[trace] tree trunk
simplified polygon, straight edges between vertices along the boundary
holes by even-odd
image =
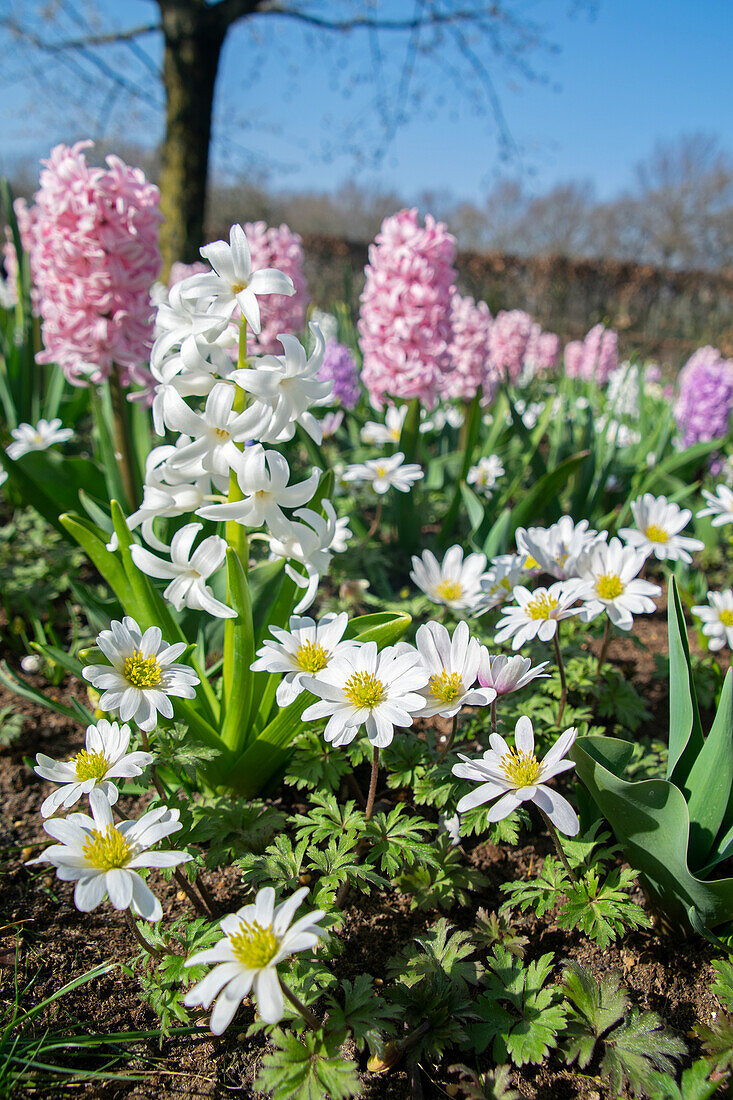
[[[165,276],[174,261],[192,262],[198,258],[198,251],[203,242],[204,220],[214,92],[221,49],[228,27],[217,13],[217,8],[195,0],[158,0],[164,38],[164,83],[166,95],[166,126],[160,182],[161,210],[165,217],[160,237]]]

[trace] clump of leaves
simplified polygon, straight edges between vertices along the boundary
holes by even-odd
[[[4,706],[0,708],[0,746],[5,747],[9,746],[20,737],[25,721],[25,717],[19,713],[15,712],[12,706]]]
[[[303,1031],[298,1035],[278,1029],[271,1031],[270,1037],[276,1049],[264,1056],[256,1087],[275,1096],[289,1097],[293,1100],[346,1100],[359,1094],[360,1086],[355,1063],[340,1050],[338,1037],[319,1029],[319,1032]]]
[[[733,966],[728,960],[719,960],[712,963],[716,978],[711,989],[725,1010],[716,1016],[710,1024],[698,1023],[694,1030],[701,1042],[711,1065],[716,1073],[721,1074],[733,1071]]]
[[[173,727],[167,728],[160,726],[155,730],[154,741],[157,756],[160,762],[173,771],[178,777],[195,781],[200,770],[218,755],[217,750],[209,747],[198,741],[192,736],[188,727],[182,723],[176,723]]]
[[[392,1036],[395,1032],[395,1021],[400,1015],[400,1008],[378,997],[375,991],[372,976],[360,973],[353,981],[345,980],[341,983],[339,999],[334,995],[329,997],[328,1017],[329,1029],[334,1033],[349,1033],[358,1050],[362,1051],[368,1046],[371,1055],[380,1055],[384,1049],[386,1036]]]
[[[449,1066],[449,1071],[459,1073],[458,1087],[465,1100],[520,1100],[520,1093],[510,1087],[511,1068],[507,1065],[501,1065],[483,1074],[462,1064]]]
[[[473,958],[475,948],[468,933],[456,930],[442,917],[428,932],[415,938],[414,942],[391,961],[388,968],[388,975],[398,980],[387,992],[390,1001],[400,1008],[402,1017],[411,1034],[411,1040],[405,1056],[414,1064],[426,1057],[437,1061],[448,1047],[467,1043],[467,1024],[474,1016],[469,989],[478,982],[482,972],[480,964]]]
[[[606,663],[597,682],[597,712],[599,716],[613,720],[613,731],[621,732],[628,731],[635,732],[649,719],[650,715],[643,698],[639,693],[632,680],[624,676],[620,669]]]
[[[307,728],[297,739],[294,744],[294,752],[288,764],[284,779],[285,783],[298,789],[310,789],[316,791],[336,791],[342,779],[351,772],[351,764],[343,752],[325,741],[320,730]]]
[[[395,883],[401,891],[409,895],[411,908],[423,910],[434,908],[449,909],[455,904],[470,905],[472,895],[487,885],[489,881],[481,873],[466,865],[463,854],[458,847],[453,846],[449,837],[443,833],[433,842],[433,860],[429,863],[416,866],[395,878]]]
[[[630,893],[635,887],[638,875],[634,870],[627,868],[613,868],[607,872],[608,862],[620,851],[616,845],[607,846],[608,832],[599,832],[600,822],[596,822],[578,838],[562,838],[563,848],[571,868],[579,872],[576,882],[572,880],[559,860],[551,856],[545,859],[541,872],[532,879],[502,884],[501,888],[509,897],[501,908],[502,913],[516,906],[522,912],[532,908],[540,917],[558,905],[558,927],[569,930],[580,927],[586,935],[604,949],[621,934],[630,929],[650,926],[650,920],[642,908],[630,898]]]
[[[526,945],[530,942],[527,937],[516,931],[505,914],[489,913],[481,907],[477,912],[473,936],[475,942],[482,947],[490,949],[499,944],[520,959],[524,957]]]
[[[527,965],[501,945],[496,945],[489,963],[490,971],[485,989],[475,1006],[480,1019],[469,1028],[471,1038],[479,1054],[491,1044],[493,1058],[502,1064],[509,1057],[517,1066],[542,1062],[556,1045],[558,1032],[565,1026],[566,1012],[559,989],[548,980],[554,961],[553,953],[548,953]]]
[[[614,974],[604,974],[599,984],[582,964],[574,961],[566,965],[563,981],[569,1012],[566,1063],[576,1062],[584,1071],[595,1059],[600,1075],[606,1080],[613,1095],[619,1095],[626,1081],[637,1095],[649,1096],[658,1072],[673,1079],[675,1074],[674,1060],[686,1052],[685,1044],[665,1028],[657,1013],[630,1007],[629,997]]]
[[[193,815],[193,822],[186,838],[186,843],[205,846],[206,867],[216,868],[230,863],[248,853],[261,854],[268,842],[285,825],[286,817],[280,810],[261,801],[249,801],[229,795],[200,798],[189,807]]]
[[[222,937],[219,927],[207,920],[184,917],[175,921],[164,929],[159,925],[146,925],[145,934],[152,946],[163,953],[162,959],[156,963],[150,954],[141,950],[123,970],[130,976],[136,975],[141,987],[141,998],[158,1014],[162,1034],[168,1034],[174,1022],[189,1023],[189,1011],[183,1002],[188,987],[205,976],[210,967],[206,964],[186,968],[183,963],[195,952],[210,947]]]
[[[72,579],[77,576],[86,558],[82,549],[71,545],[32,508],[16,510],[11,522],[0,526],[0,589],[2,603],[9,621],[16,615],[27,616],[34,614],[45,615],[52,601],[70,591]]]

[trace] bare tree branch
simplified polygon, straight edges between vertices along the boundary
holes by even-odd
[[[322,30],[334,32],[345,32],[362,29],[368,29],[401,32],[407,32],[430,26],[447,26],[475,21],[483,15],[487,14],[486,5],[480,5],[478,10],[469,8],[451,12],[443,12],[431,9],[427,12],[408,19],[396,20],[384,19],[372,16],[357,16],[347,19],[329,19],[277,3],[273,3],[258,9],[257,14],[280,16]],[[234,10],[239,6],[246,7],[248,0],[230,0]],[[229,0],[223,0],[222,6]]]
[[[97,35],[89,35],[79,38],[66,40],[59,42],[45,41],[31,37],[27,29],[23,27],[12,16],[0,17],[0,27],[7,30],[19,38],[28,38],[34,46],[48,53],[58,53],[127,42],[146,35],[159,32],[161,28],[159,23],[148,24],[128,29]]]

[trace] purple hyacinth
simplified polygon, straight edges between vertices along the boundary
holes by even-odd
[[[674,409],[678,430],[686,448],[697,442],[708,441],[725,435],[728,430],[733,403],[733,360],[725,360],[718,349],[706,345],[695,352],[680,373],[678,383],[678,398]]]
[[[334,403],[338,403],[348,409],[353,409],[358,402],[360,395],[360,388],[357,364],[353,355],[349,348],[332,340],[327,343],[322,366],[318,374],[320,380],[333,380],[334,386],[332,395]]]

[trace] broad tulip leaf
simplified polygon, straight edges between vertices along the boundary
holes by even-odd
[[[673,577],[669,585],[668,608],[668,626],[670,673],[670,717],[669,750],[666,777],[682,789],[686,789],[686,781],[694,761],[702,749],[704,742],[691,666],[685,621],[676,582]]]
[[[661,779],[627,782],[615,772],[626,753],[630,754],[632,746],[612,738],[587,736],[578,739],[569,754],[575,760],[577,774],[610,824],[630,864],[640,872],[642,883],[668,922],[682,928],[689,927],[689,910],[693,907],[706,927],[714,927],[733,920],[733,878],[706,881],[694,876],[688,867],[687,856],[690,822],[685,796],[673,783]]]
[[[704,863],[724,820],[733,788],[733,670],[729,669],[726,675],[714,723],[690,770],[686,784],[688,809],[691,823],[689,854],[689,863],[692,868],[697,869]]]
[[[410,614],[404,613],[380,612],[356,617],[350,621],[344,634],[344,639],[355,640],[362,642],[375,641],[380,650],[397,642],[403,637],[412,622]]]

